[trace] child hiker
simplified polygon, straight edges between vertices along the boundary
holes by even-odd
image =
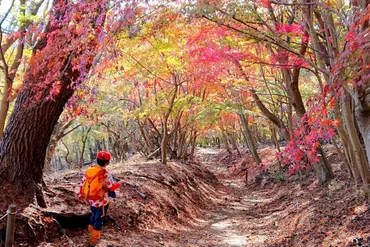
[[[87,169],[85,174],[80,184],[79,201],[86,200],[90,206],[91,212],[88,229],[89,233],[89,237],[88,246],[96,246],[100,238],[100,231],[102,227],[108,208],[109,202],[109,197],[115,198],[115,193],[114,191],[120,187],[120,183],[115,183],[112,176],[105,168],[108,165],[111,158],[111,154],[106,151],[100,151],[97,155],[97,164],[93,164]]]

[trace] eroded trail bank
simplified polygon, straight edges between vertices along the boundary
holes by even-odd
[[[336,178],[325,186],[319,185],[313,173],[308,171],[305,175],[288,177],[280,172],[278,164],[270,167],[260,174],[249,174],[248,185],[245,184],[245,170],[253,161],[251,157],[247,155],[243,158],[234,157],[223,153],[211,153],[203,149],[202,164],[213,173],[226,188],[222,203],[217,205],[208,215],[207,219],[202,228],[190,232],[182,233],[179,241],[181,246],[188,246],[184,243],[191,240],[190,246],[267,246],[271,247],[286,246],[370,246],[370,209],[368,201],[354,185],[347,182],[351,180],[342,165],[332,147],[326,147],[329,159],[333,166]],[[261,157],[270,161],[274,161],[274,151],[270,148],[260,149]]]
[[[272,167],[262,174],[250,174],[249,185],[245,184],[245,169],[253,162],[247,153],[241,158],[233,157],[212,149],[199,149],[196,162],[189,163],[171,162],[165,166],[156,161],[147,161],[137,156],[122,164],[113,165],[108,168],[116,178],[125,180],[128,184],[121,188],[116,199],[111,203],[108,220],[102,231],[102,239],[99,246],[226,246],[357,246],[356,241],[366,243],[369,236],[370,211],[367,202],[353,185],[347,183],[347,176],[340,166],[334,153],[330,156],[337,178],[325,187],[318,185],[311,173],[298,177],[285,178]],[[48,208],[43,210],[34,205],[27,207],[18,216],[17,246],[85,246],[87,237],[86,225],[89,212],[87,207],[78,203],[76,194],[82,173],[77,171],[70,171],[46,177],[48,188],[45,192]],[[273,159],[273,152],[269,147],[260,151],[262,156],[268,159]]]
[[[173,161],[166,165],[161,164],[158,160],[148,161],[138,156],[135,156],[123,164],[110,165],[108,168],[117,180],[123,180],[127,183],[122,186],[117,193],[117,198],[112,201],[108,213],[109,217],[102,231],[102,240],[99,246],[163,246],[169,235],[198,227],[199,222],[207,212],[220,202],[221,194],[225,188],[212,173],[196,162],[184,163]],[[83,173],[78,171],[68,171],[57,173],[46,177],[45,199],[49,208],[43,209],[33,204],[25,208],[20,209],[21,212],[17,215],[17,225],[19,230],[16,234],[17,246],[85,246],[87,242],[87,228],[89,213],[89,206],[78,203],[77,198],[78,186]],[[11,201],[7,195],[2,195],[3,201]],[[179,246],[175,241],[173,246]]]

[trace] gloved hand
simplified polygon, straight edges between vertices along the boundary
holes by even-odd
[[[115,198],[116,198],[116,193],[113,191],[108,190],[108,197]]]

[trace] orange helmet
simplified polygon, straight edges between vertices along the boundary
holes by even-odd
[[[97,158],[97,159],[105,161],[110,161],[111,157],[111,154],[107,151],[100,151],[99,153],[98,151]]]

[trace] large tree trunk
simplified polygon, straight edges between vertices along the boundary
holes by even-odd
[[[365,146],[367,155],[369,158],[370,152],[370,115],[362,115],[361,112],[358,112],[356,117],[359,127],[360,130],[364,138]],[[369,169],[367,164],[363,164],[362,166],[367,170],[367,174],[369,177],[370,173],[368,171]],[[369,180],[370,178],[370,177],[367,179],[365,180]],[[370,182],[370,181],[368,181],[366,182]]]
[[[38,186],[41,182],[46,150],[54,127],[68,99],[73,95],[75,88],[70,84],[78,79],[82,82],[84,78],[74,65],[79,62],[82,57],[87,64],[83,65],[84,73],[89,70],[96,53],[96,40],[99,32],[98,27],[90,25],[91,31],[97,34],[88,38],[73,36],[66,37],[64,28],[68,26],[64,21],[69,22],[68,15],[70,9],[63,6],[58,9],[54,7],[53,16],[48,35],[38,43],[24,79],[24,87],[19,94],[0,145],[0,181],[11,186],[16,190],[25,192],[28,196],[25,200],[31,200]],[[88,1],[78,9],[76,14],[90,18],[91,21],[105,15],[102,8],[106,5]],[[52,95],[52,99],[50,99],[52,87],[56,84],[60,91]],[[43,81],[52,74],[59,75],[47,83]],[[62,50],[60,45],[67,46],[66,49]],[[47,38],[52,39],[54,42],[48,42]],[[72,41],[75,46],[68,46]],[[46,63],[50,68],[45,67]],[[69,7],[74,8],[74,4]],[[55,61],[63,61],[58,63]]]
[[[344,147],[345,158],[346,158],[349,167],[353,177],[356,184],[360,184],[361,178],[358,168],[356,156],[353,145],[353,141],[350,141],[350,136],[348,135],[349,131],[346,131],[346,126],[345,122],[347,121],[343,120],[349,116],[347,116],[342,114],[340,110],[340,99],[336,99],[335,102],[334,113],[336,118],[340,120],[340,124],[337,128],[339,135],[340,138]],[[344,106],[345,102],[341,101],[342,103],[343,108]]]
[[[370,178],[369,162],[370,158],[370,80],[363,78],[359,78],[359,80],[363,80],[363,86],[362,83],[356,88],[355,107],[356,105],[355,114],[359,129],[363,137],[364,142],[367,155],[367,162],[362,162],[359,168],[359,171],[364,185],[367,192],[369,190]],[[365,53],[363,57],[358,63],[365,69],[363,73],[367,76],[370,72],[370,69],[366,68],[370,65],[370,55]],[[370,0],[353,0],[352,4],[359,9],[365,10],[370,4]],[[360,31],[367,33],[369,30],[369,21],[364,21]],[[349,132],[350,138],[356,133],[353,129],[351,134]],[[359,140],[358,136],[357,138],[354,138],[355,141]],[[359,148],[361,147],[361,144],[358,144]],[[364,159],[364,155],[360,158]]]
[[[0,176],[5,182],[9,183],[18,188],[28,188],[32,191],[36,191],[36,185],[41,182],[46,150],[55,124],[63,110],[65,104],[72,95],[75,90],[68,88],[69,82],[64,85],[63,91],[56,97],[55,101],[50,100],[37,103],[33,106],[29,106],[33,102],[30,102],[32,93],[29,87],[24,89],[18,97],[13,112],[10,117],[8,126],[5,130],[3,140],[0,145]]]
[[[290,72],[283,68],[284,77],[286,81],[290,97],[291,97],[294,109],[295,109],[298,116],[302,119],[306,115],[306,111],[298,85],[299,83],[299,71],[293,69],[293,74],[289,73]],[[326,155],[320,144],[320,146],[316,150],[318,154],[320,162],[319,164],[314,164],[314,168],[319,179],[322,184],[323,184],[331,180],[334,176],[331,166],[328,162]],[[308,129],[307,123],[303,121],[303,125]]]
[[[347,119],[346,125],[352,127],[349,133],[350,139],[353,143],[355,150],[356,157],[358,161],[356,164],[358,165],[358,169],[364,185],[367,186],[370,184],[370,172],[368,164],[368,161],[370,157],[370,95],[367,95],[362,103],[363,104],[358,103],[356,109],[356,118],[359,128],[364,140],[367,157],[367,161],[363,152],[361,144],[356,132],[353,120],[354,119],[346,117],[346,121]]]

